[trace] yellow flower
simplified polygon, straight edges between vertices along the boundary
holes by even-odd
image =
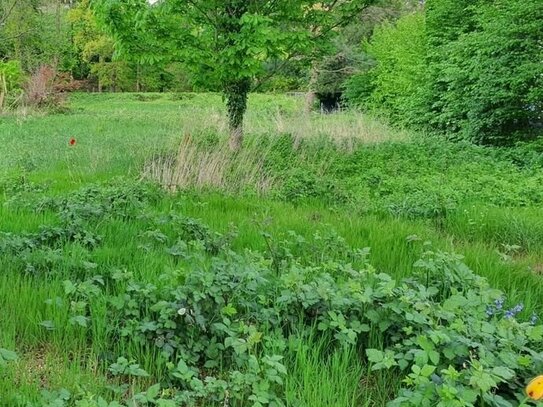
[[[541,375],[530,381],[526,388],[526,393],[529,398],[536,401],[543,400],[543,375]]]

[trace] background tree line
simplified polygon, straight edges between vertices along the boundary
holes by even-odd
[[[543,3],[539,0],[428,0],[423,10],[402,16],[397,22],[382,24],[368,41],[364,41],[363,48],[371,61],[371,66],[366,70],[350,78],[346,86],[346,97],[351,103],[367,110],[380,111],[396,122],[483,144],[506,145],[540,136],[543,131]]]
[[[536,0],[442,0],[291,1],[257,2],[253,2],[176,1],[20,0],[0,0],[0,107],[18,100],[29,77],[43,66],[50,67],[58,87],[68,90],[77,88],[92,91],[226,91],[227,99],[239,91],[309,91],[324,103],[343,104],[382,114],[397,123],[486,144],[507,144],[541,135],[543,123],[543,2]],[[227,36],[224,44],[208,34],[227,29],[228,24],[249,30],[229,39],[244,42],[247,46],[226,58],[219,48],[229,46]],[[236,21],[221,13],[229,3],[236,11],[237,3],[244,4]],[[235,64],[248,51],[253,53],[246,63]],[[197,35],[186,35],[188,24]],[[280,27],[296,27],[285,34]],[[270,3],[275,9],[257,6]],[[49,77],[42,71],[41,79]],[[149,27],[159,27],[151,33]]]
[[[181,61],[166,63],[151,58],[144,62],[118,52],[113,36],[98,21],[90,0],[0,0],[0,59],[5,73],[7,63],[20,71],[19,79],[14,77],[15,72],[9,76],[15,82],[22,81],[24,76],[35,71],[43,64],[52,66],[60,72],[68,73],[76,80],[85,81],[84,88],[93,91],[180,91],[219,90],[220,84],[208,75],[194,75],[189,67]],[[397,0],[384,0],[378,5],[366,8],[340,29],[320,62],[313,67],[322,75],[316,90],[335,92],[341,91],[344,80],[366,64],[364,52],[360,47],[362,40],[368,38],[375,26],[385,21],[396,18],[411,8],[411,1]],[[306,91],[310,79],[312,67],[300,57],[284,65],[275,57],[262,61],[263,68],[262,73],[253,79],[259,91]]]

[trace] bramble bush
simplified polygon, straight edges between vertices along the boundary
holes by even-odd
[[[144,246],[151,244],[176,260],[173,267],[161,272],[150,282],[141,280],[131,271],[99,265],[100,275],[91,267],[81,274],[68,275],[64,283],[64,303],[70,304],[67,323],[86,332],[91,341],[99,317],[107,320],[101,369],[109,375],[111,393],[100,395],[116,401],[108,402],[95,395],[65,391],[44,393],[44,401],[37,405],[117,407],[124,404],[167,407],[179,405],[285,406],[284,381],[288,374],[284,358],[290,343],[302,332],[333,338],[332,347],[353,346],[373,370],[388,369],[403,380],[398,394],[391,394],[390,406],[479,406],[483,404],[498,406],[518,406],[527,380],[543,369],[543,326],[538,324],[537,316],[524,315],[521,304],[509,304],[503,293],[490,287],[486,280],[469,269],[458,255],[433,250],[425,242],[422,257],[416,264],[419,273],[400,281],[374,269],[369,262],[369,249],[352,248],[332,231],[306,239],[292,232],[280,238],[262,231],[269,250],[234,252],[228,243],[234,237],[215,232],[201,222],[179,214],[154,212],[148,204],[155,192],[128,186],[109,186],[102,189],[94,187],[54,201],[49,207],[60,213],[71,213],[66,219],[130,221],[137,217],[141,231],[139,238]],[[2,238],[3,245],[17,248],[13,241],[39,241],[40,245],[26,245],[24,250],[31,253],[45,246],[62,250],[63,239],[42,239],[35,236],[13,234]],[[14,396],[13,405],[33,406]],[[152,355],[143,365],[136,355]],[[1,351],[4,359],[14,359],[13,353]],[[13,251],[6,256],[19,256]]]

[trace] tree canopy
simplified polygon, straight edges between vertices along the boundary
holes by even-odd
[[[324,50],[337,29],[350,21],[369,4],[372,0],[330,0],[324,1],[306,0],[162,0],[151,2],[144,0],[94,0],[95,9],[118,43],[120,51],[134,56],[145,62],[166,61],[182,61],[194,71],[199,80],[218,84],[226,99],[231,131],[231,144],[234,149],[240,148],[242,137],[242,124],[247,105],[247,96],[255,77],[263,72],[266,61],[277,60],[285,62],[298,58],[314,58]]]
[[[351,102],[367,109],[380,111],[395,121],[440,133],[452,138],[461,138],[481,144],[506,145],[527,140],[542,134],[543,124],[543,24],[543,2],[539,0],[428,0],[424,8],[416,14],[404,16],[393,25],[389,24],[378,29],[365,47],[375,66],[351,79],[347,87],[347,95]]]

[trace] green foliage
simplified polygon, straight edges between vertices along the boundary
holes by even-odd
[[[17,360],[17,355],[15,352],[2,348],[0,348],[0,367],[2,367],[8,363]]]
[[[311,116],[310,131],[296,133],[302,104],[297,98],[257,95],[252,98],[250,145],[262,153],[264,169],[279,180],[268,197],[256,196],[248,184],[231,193],[192,190],[170,193],[135,181],[146,159],[156,154],[170,154],[178,148],[180,114],[184,120],[211,121],[221,113],[219,95],[81,94],[73,99],[75,110],[69,115],[6,117],[0,124],[0,236],[0,302],[8,311],[0,318],[0,346],[17,351],[19,358],[0,367],[0,405],[90,407],[207,405],[240,407],[247,405],[342,406],[383,405],[395,398],[398,405],[473,404],[518,406],[524,385],[542,369],[540,327],[536,319],[543,289],[540,273],[543,233],[541,210],[541,145],[524,143],[512,149],[482,147],[427,137],[367,144],[331,139],[326,135],[339,127],[357,133],[387,131],[386,139],[396,139],[395,133],[371,120],[364,128],[352,112]],[[220,143],[220,135],[211,125],[193,133],[205,153]],[[275,135],[278,120],[291,134]],[[454,249],[467,255],[464,260],[450,253]],[[67,146],[70,135],[77,138],[76,146]],[[477,275],[489,277],[495,290]],[[431,252],[425,238],[436,244]]]
[[[417,263],[425,277],[427,287],[404,287],[400,302],[384,306],[378,314],[384,324],[394,328],[382,329],[384,336],[391,339],[384,351],[368,349],[367,354],[374,370],[395,368],[405,372],[404,387],[391,405],[404,406],[458,405],[471,406],[488,403],[492,405],[509,406],[517,405],[524,397],[523,391],[524,383],[515,379],[539,374],[543,360],[538,343],[543,334],[542,326],[535,326],[533,322],[514,318],[522,309],[522,304],[506,311],[503,306],[503,293],[489,288],[487,282],[474,274],[461,263],[459,257],[441,253],[427,252],[422,260]],[[384,315],[392,316],[389,322]]]
[[[253,80],[264,71],[266,62],[270,60],[289,60],[296,57],[306,56],[323,46],[333,33],[335,27],[346,23],[368,4],[368,0],[334,1],[275,1],[264,5],[258,1],[229,0],[225,1],[185,1],[180,3],[173,1],[162,1],[151,4],[144,0],[111,2],[96,0],[95,5],[96,10],[121,46],[121,51],[139,56],[140,60],[150,63],[161,61],[181,61],[193,69],[199,81],[218,84],[226,99],[233,149],[239,148],[242,136],[242,122],[246,111],[248,94]]]
[[[370,69],[362,73],[359,73],[349,78],[346,82],[343,97],[350,106],[362,109],[370,109],[370,102],[372,95],[376,88],[375,81],[375,70]]]
[[[537,44],[543,34],[540,22],[543,18],[543,5],[538,1],[497,1],[496,4],[482,5],[473,12],[473,28],[468,32],[459,34],[456,41],[441,45],[437,51],[439,56],[447,56],[439,61],[436,68],[441,71],[437,84],[448,91],[435,95],[434,105],[437,109],[434,122],[437,127],[478,143],[499,145],[527,139],[540,133],[543,108],[541,104],[542,94],[541,78],[543,73],[540,62],[543,56],[543,52]],[[440,24],[443,20],[437,20],[434,24]]]
[[[481,144],[508,145],[540,135],[543,117],[541,102],[542,52],[538,42],[542,35],[540,22],[543,18],[543,7],[540,1],[471,1],[429,0],[424,14],[404,15],[395,26],[387,24],[377,29],[366,48],[369,55],[375,59],[376,67],[354,77],[347,85],[347,98],[353,104],[364,108],[383,112],[397,122],[440,132],[457,139],[461,138]]]
[[[6,62],[0,62],[0,77],[3,81],[5,79],[7,91],[21,90],[21,88],[24,77],[24,75],[19,61],[8,61]]]
[[[430,405],[443,400],[460,405],[476,405],[483,400],[512,406],[520,400],[526,379],[540,372],[543,362],[540,346],[543,330],[533,319],[525,322],[520,305],[507,309],[503,292],[490,288],[486,280],[473,273],[463,262],[461,256],[427,249],[415,266],[420,271],[410,278],[397,281],[387,274],[376,271],[368,262],[369,249],[353,249],[338,234],[316,235],[308,239],[291,232],[282,240],[262,231],[269,250],[262,253],[255,251],[235,252],[225,245],[209,252],[207,242],[215,234],[199,222],[179,215],[158,213],[151,217],[147,206],[136,209],[136,219],[143,219],[141,230],[158,222],[164,229],[140,234],[142,239],[152,238],[156,249],[178,258],[169,248],[173,241],[183,242],[184,255],[169,269],[154,277],[154,282],[143,281],[133,274],[102,265],[103,275],[71,277],[63,282],[64,294],[60,302],[70,304],[66,323],[87,333],[93,333],[99,317],[107,320],[103,352],[107,355],[102,366],[118,381],[112,386],[119,396],[112,399],[120,403],[147,405],[222,405],[285,406],[286,353],[302,337],[330,338],[329,349],[364,349],[372,370],[393,369],[404,385],[391,405]],[[112,405],[102,399],[64,392],[46,396],[59,405]],[[132,195],[137,199],[139,189],[107,188],[101,193],[78,192],[74,197],[85,197],[88,205],[102,206],[102,197]],[[108,199],[116,219],[131,220],[132,207]],[[152,355],[146,363],[119,353],[120,349],[140,350],[134,353]],[[43,321],[42,326],[49,330],[66,329]],[[15,357],[9,352],[0,352],[6,360]],[[149,387],[147,380],[158,383]]]
[[[5,106],[10,107],[14,106],[20,99],[22,92],[21,88],[23,84],[24,75],[19,61],[10,61],[4,62],[0,61],[0,112],[3,110]]]
[[[346,96],[351,103],[368,109],[383,110],[395,120],[411,121],[419,115],[424,95],[421,95],[421,86],[426,80],[426,61],[425,17],[423,13],[409,14],[399,19],[395,24],[387,23],[377,28],[374,33],[370,42],[366,44],[365,49],[369,56],[376,61],[376,67],[367,72],[356,75],[347,85],[348,90]]]

